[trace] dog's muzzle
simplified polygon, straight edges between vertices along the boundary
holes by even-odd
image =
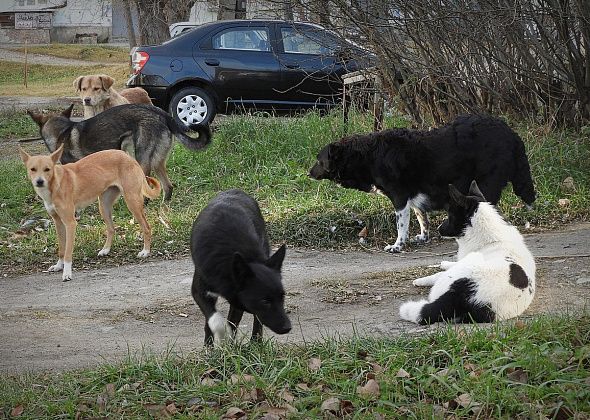
[[[38,187],[43,187],[45,183],[45,180],[41,178],[37,178],[35,181],[35,186]]]
[[[88,97],[83,99],[84,105],[91,105],[91,98]]]

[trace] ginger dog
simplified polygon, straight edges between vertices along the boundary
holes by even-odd
[[[72,84],[78,93],[79,91],[84,109],[84,120],[93,117],[107,109],[115,106],[127,104],[146,104],[153,105],[147,93],[144,89],[137,87],[124,89],[118,92],[112,87],[115,81],[112,77],[105,75],[86,75],[77,77]]]
[[[112,206],[122,193],[127,206],[142,229],[144,242],[144,247],[137,257],[145,257],[149,255],[151,242],[151,229],[144,214],[144,197],[154,199],[161,193],[160,183],[154,178],[146,177],[138,163],[121,150],[107,150],[94,153],[74,163],[62,165],[57,164],[63,151],[63,145],[50,155],[31,156],[21,149],[19,151],[27,170],[28,176],[37,194],[44,202],[45,207],[55,223],[58,239],[58,262],[47,270],[53,272],[63,271],[62,281],[72,280],[72,258],[76,226],[75,211],[93,203],[98,197],[100,213],[106,224],[106,241],[98,256],[104,256],[109,253],[115,232],[112,216]]]

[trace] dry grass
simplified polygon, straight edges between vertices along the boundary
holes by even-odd
[[[30,46],[27,48],[29,53],[46,55],[63,58],[97,62],[104,63],[127,63],[129,60],[129,49],[125,47],[121,47],[97,45],[58,44],[52,44],[48,45],[44,45]],[[10,49],[24,53],[24,46]]]
[[[12,62],[0,61],[0,89],[2,95],[13,96],[33,96],[46,97],[77,96],[72,84],[75,78],[83,74],[105,74],[115,78],[116,82],[114,88],[119,89],[123,88],[129,73],[129,64],[120,64],[89,66],[81,68],[77,66],[63,66],[29,65],[28,86],[24,87],[24,73],[23,64]]]

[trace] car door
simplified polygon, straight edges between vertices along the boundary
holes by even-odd
[[[301,25],[285,23],[277,25],[278,51],[277,55],[281,70],[281,84],[285,93],[285,97],[292,101],[307,105],[331,103],[339,99],[342,86],[341,76],[350,71],[355,71],[357,67],[354,61],[343,60],[339,55],[344,42],[321,27],[313,25]]]
[[[274,93],[280,82],[280,69],[278,61],[272,50],[270,39],[270,30],[268,25],[258,22],[252,24],[238,24],[231,26],[227,26],[214,32],[194,48],[193,57],[200,67],[209,75],[212,82],[212,87],[219,99],[227,104],[228,108],[239,106],[251,107],[256,106],[264,107],[268,100]]]

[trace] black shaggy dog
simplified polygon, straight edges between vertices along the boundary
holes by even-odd
[[[421,228],[421,234],[416,236],[416,241],[427,241],[429,237],[428,211],[448,209],[449,201],[448,185],[452,184],[460,191],[466,193],[473,179],[490,203],[495,204],[499,201],[503,188],[511,181],[515,193],[529,206],[535,201],[535,193],[529,165],[523,143],[519,136],[502,121],[493,117],[477,115],[463,115],[443,127],[429,131],[394,129],[363,135],[353,135],[327,145],[319,152],[316,163],[311,169],[309,175],[316,180],[329,179],[347,188],[352,188],[367,192],[379,190],[391,200],[396,210],[397,238],[395,243],[384,248],[387,252],[400,252],[408,238],[410,207],[414,210]]]

